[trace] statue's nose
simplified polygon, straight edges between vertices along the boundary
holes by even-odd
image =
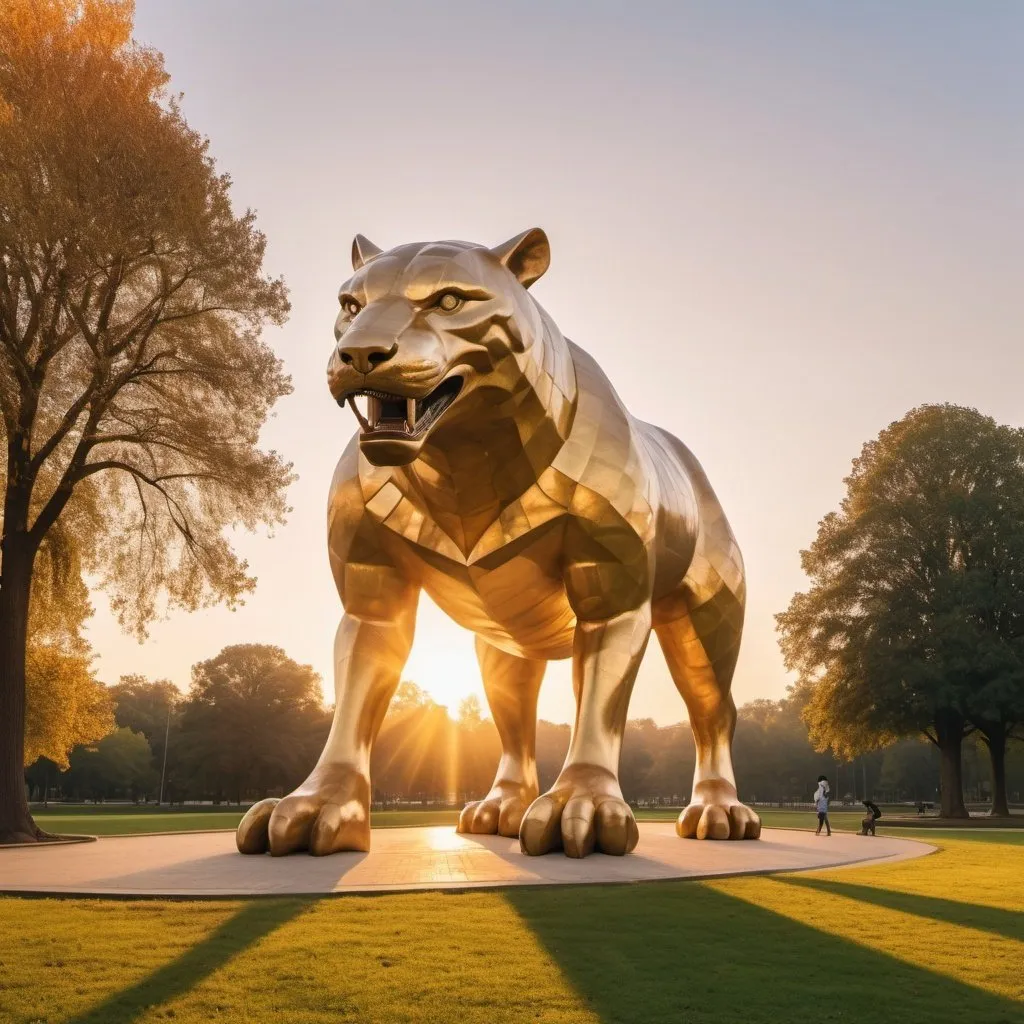
[[[352,366],[358,373],[367,374],[381,364],[389,360],[396,354],[398,347],[397,341],[391,341],[390,345],[368,338],[361,340],[350,335],[345,336],[344,345],[339,348],[339,356],[344,364]]]
[[[367,374],[396,355],[398,348],[398,339],[413,319],[414,311],[409,302],[402,297],[390,297],[375,301],[366,306],[350,323],[346,321],[344,314],[340,315],[335,327],[335,333],[338,340],[338,355],[342,363],[363,374]]]

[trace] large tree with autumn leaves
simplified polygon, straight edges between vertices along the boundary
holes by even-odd
[[[963,737],[977,729],[991,751],[994,814],[1006,815],[1005,745],[1024,719],[1024,430],[999,423],[973,409],[950,405],[926,405],[916,408],[865,445],[846,480],[847,491],[839,510],[826,515],[802,561],[811,585],[777,617],[786,666],[800,675],[795,692],[815,745],[847,759],[908,736],[923,735],[939,749],[942,816],[967,817],[960,774]]]
[[[133,5],[129,0],[5,0],[0,7],[0,402],[4,493],[0,571],[0,842],[40,838],[25,801],[23,772],[27,646],[33,578],[48,548],[57,567],[71,544],[80,567],[100,580],[126,628],[140,634],[158,609],[237,601],[255,583],[230,545],[226,530],[281,521],[291,467],[259,445],[259,433],[272,405],[290,389],[279,361],[260,337],[263,325],[283,322],[288,308],[284,285],[263,273],[264,239],[250,210],[236,216],[229,198],[230,180],[216,169],[204,139],[189,127],[172,93],[160,54],[131,40]]]

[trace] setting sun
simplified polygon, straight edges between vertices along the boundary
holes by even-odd
[[[454,627],[447,618],[427,596],[423,595],[420,600],[416,636],[403,676],[423,689],[438,703],[447,707],[453,717],[457,715],[460,702],[470,695],[478,695],[482,706],[487,708],[471,632]],[[444,642],[437,642],[440,633]]]

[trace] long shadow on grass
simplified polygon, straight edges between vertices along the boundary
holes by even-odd
[[[252,900],[203,940],[174,960],[153,972],[130,987],[112,994],[98,1006],[70,1020],[67,1024],[128,1024],[141,1016],[149,1007],[169,1001],[187,992],[235,956],[298,915],[315,901],[309,899]]]
[[[865,913],[870,913],[870,904],[940,921],[991,932],[1016,940],[1024,940],[1024,914],[1018,912],[875,887],[814,878],[779,876],[777,881],[849,898],[865,903]]]
[[[798,1024],[843,1019],[865,1024],[956,1022],[962,1024],[1022,1024],[1024,1006],[827,933],[829,908],[823,898],[821,931],[695,882],[673,882],[630,886],[506,891],[505,898],[536,935],[572,985],[604,1023],[687,1024]]]

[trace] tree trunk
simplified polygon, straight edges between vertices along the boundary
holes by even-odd
[[[956,716],[945,716],[936,723],[936,733],[937,745],[940,751],[940,815],[944,818],[968,818],[969,814],[964,804],[962,786],[962,757],[963,721]]]
[[[1009,817],[1010,813],[1007,798],[1005,761],[1006,749],[1006,728],[1001,725],[990,728],[986,727],[982,734],[989,752],[992,778],[992,798],[990,816]]]
[[[2,572],[0,579],[0,844],[35,841],[47,837],[34,823],[27,803],[24,766],[25,681],[27,628],[33,557],[31,546],[24,534],[13,533],[4,538]]]

